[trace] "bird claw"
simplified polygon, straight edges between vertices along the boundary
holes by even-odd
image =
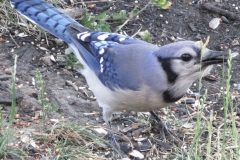
[[[172,141],[174,141],[174,137],[172,136],[176,136],[167,126],[165,122],[162,121],[154,111],[150,111],[151,115],[155,118],[158,124],[158,126],[160,129],[160,134],[162,139],[166,139],[167,138],[171,140]]]
[[[116,138],[113,131],[110,129],[112,128],[110,122],[107,122],[108,127],[110,128],[109,133],[109,134],[111,138],[111,146],[115,148],[115,150],[117,150],[119,155],[121,155],[119,156],[123,158],[126,157],[128,156],[122,151],[120,146],[116,139]]]
[[[171,131],[167,126],[166,123],[161,120],[159,122],[158,120],[158,125],[160,129],[160,134],[162,137],[164,139],[168,137],[171,139],[172,139],[172,135],[174,135]]]

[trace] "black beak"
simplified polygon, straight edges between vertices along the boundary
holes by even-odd
[[[229,52],[227,51],[223,52],[225,51],[215,51],[207,49],[205,49],[205,50],[202,57],[202,62],[198,62],[201,63],[203,67],[206,67],[210,65],[216,64],[220,64],[226,62],[227,62],[229,56]]]

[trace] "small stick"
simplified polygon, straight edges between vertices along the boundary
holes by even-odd
[[[202,7],[205,9],[209,10],[209,11],[217,13],[227,17],[230,19],[236,20],[240,21],[240,16],[237,15],[233,13],[228,11],[215,6],[213,4],[207,3],[203,3]]]

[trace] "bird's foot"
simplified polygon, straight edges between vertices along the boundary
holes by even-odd
[[[113,131],[111,130],[112,128],[110,122],[108,122],[107,125],[109,126],[110,130],[109,129],[109,134],[111,138],[111,146],[115,148],[116,152],[117,151],[121,158],[124,158],[128,156],[122,151],[120,146],[116,139],[116,138]]]
[[[158,124],[159,130],[160,128],[160,132],[161,138],[166,139],[166,138],[172,141],[174,141],[174,137],[172,136],[176,136],[167,126],[165,122],[162,121],[154,111],[150,111],[151,115],[155,118]]]

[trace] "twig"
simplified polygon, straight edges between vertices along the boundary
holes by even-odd
[[[119,26],[115,32],[117,32],[123,28],[132,18],[139,14],[148,7],[151,3],[150,2],[152,1],[149,1],[147,5],[144,6],[141,10],[134,14],[129,16],[129,17],[123,24]]]
[[[11,34],[9,34],[11,38],[17,46],[18,47],[19,47],[18,43],[14,40]]]
[[[121,1],[117,1],[119,0],[114,1],[104,0],[96,0],[98,1],[94,1],[82,2],[76,2],[72,5],[81,4],[92,3],[96,3],[109,2],[113,3],[114,2],[123,2]]]
[[[142,27],[141,25],[140,28],[136,33],[131,36],[132,37],[134,37],[141,31]]]
[[[214,12],[227,17],[230,19],[236,20],[240,21],[240,16],[237,15],[233,13],[228,11],[215,6],[213,4],[207,3],[203,3],[202,8],[206,9],[212,12]]]

